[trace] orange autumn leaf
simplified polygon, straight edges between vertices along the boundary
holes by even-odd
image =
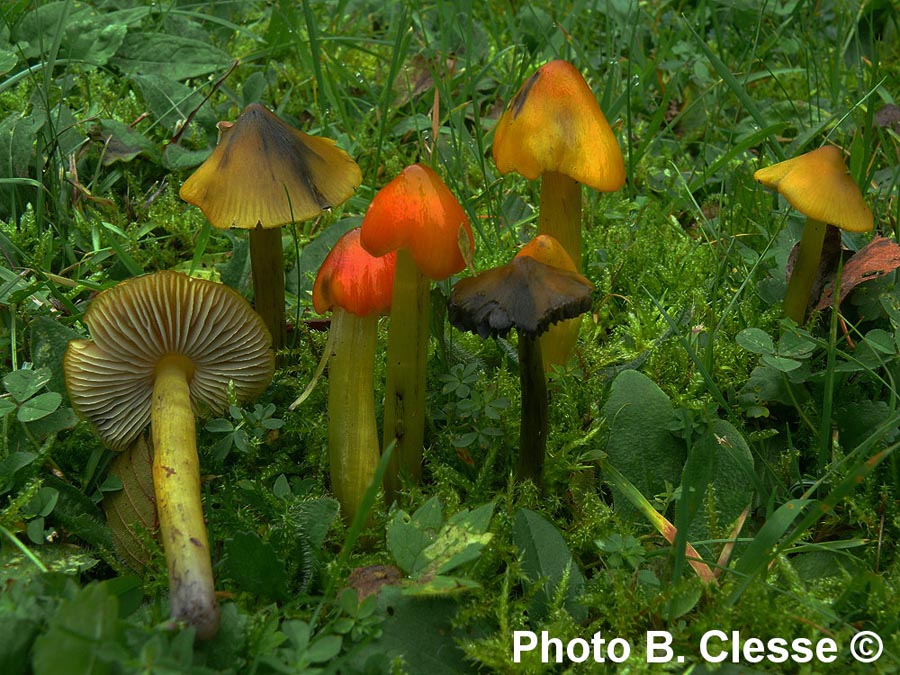
[[[871,242],[851,257],[843,267],[838,306],[856,286],[864,282],[881,277],[900,267],[900,245],[890,239],[876,236]],[[834,281],[824,291],[816,307],[818,311],[834,305]]]

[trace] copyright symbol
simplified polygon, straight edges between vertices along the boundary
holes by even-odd
[[[858,633],[852,638],[850,646],[851,655],[857,662],[864,663],[871,663],[879,659],[883,650],[883,646],[881,638],[876,633],[869,631],[863,631]]]

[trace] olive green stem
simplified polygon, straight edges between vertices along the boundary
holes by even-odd
[[[540,340],[533,336],[520,333],[518,339],[518,348],[521,394],[521,415],[519,456],[516,472],[517,479],[521,481],[531,479],[540,487],[542,479],[548,429],[548,400]]]
[[[578,272],[582,271],[581,191],[581,184],[564,174],[556,172],[547,172],[542,175],[541,184],[541,201],[538,228],[539,234],[551,235],[559,242],[572,259]],[[580,317],[553,324],[540,339],[542,345],[544,365],[547,372],[555,365],[565,365],[574,349],[582,321]]]
[[[285,287],[284,266],[281,227],[267,229],[258,226],[250,231],[250,250],[254,291],[254,307],[271,333],[273,342],[273,348],[276,352],[284,347],[286,340],[285,309]]]
[[[168,356],[157,365],[151,412],[151,421],[154,450],[153,475],[161,537],[167,562],[170,590],[170,611],[173,618],[194,626],[198,638],[209,639],[217,633],[219,622],[219,607],[215,596],[210,551],[202,509],[199,464],[196,442],[195,422],[190,399],[189,381],[192,374],[192,365],[183,356]]]
[[[795,321],[799,326],[804,323],[806,311],[809,301],[810,292],[815,281],[819,266],[827,224],[808,217],[803,229],[795,263],[788,285],[784,301],[784,314]]]
[[[331,320],[331,352],[329,360],[328,450],[332,488],[341,506],[342,514],[347,524],[352,522],[368,487],[371,483],[380,458],[374,402],[374,366],[378,316],[360,317],[336,307]]]
[[[402,249],[397,252],[388,338],[384,415],[383,447],[387,447],[396,438],[397,444],[385,477],[385,487],[389,503],[401,488],[403,475],[416,482],[420,479],[424,437],[425,395],[425,382],[429,323],[430,281],[420,273],[411,255]]]

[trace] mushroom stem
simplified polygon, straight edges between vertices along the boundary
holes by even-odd
[[[788,285],[784,301],[784,315],[793,320],[799,325],[803,324],[809,300],[809,296],[817,274],[827,224],[809,217],[804,225],[795,263]]]
[[[172,355],[163,358],[156,368],[151,413],[151,421],[154,450],[153,474],[160,528],[169,574],[171,616],[195,627],[197,636],[202,639],[212,638],[218,629],[219,609],[215,595],[209,545],[202,511],[199,463],[196,444],[195,422],[191,404],[189,384],[194,368],[186,357]]]
[[[553,171],[547,171],[541,177],[541,197],[538,233],[552,236],[559,242],[575,264],[575,271],[580,273],[582,269],[581,196],[581,184],[565,174]],[[552,325],[540,339],[543,355],[544,367],[548,371],[555,365],[565,365],[575,346],[581,324],[581,316]]]
[[[385,487],[389,503],[401,486],[401,475],[405,473],[416,482],[420,476],[424,438],[425,382],[430,302],[430,280],[420,273],[412,256],[406,249],[399,249],[397,253],[388,338],[384,415],[383,447],[387,447],[396,437],[397,443],[385,476]]]
[[[531,479],[540,487],[542,480],[548,425],[548,400],[540,340],[531,335],[520,333],[518,339],[518,352],[522,403],[519,457],[516,472],[518,481]]]
[[[335,306],[331,322],[331,352],[329,360],[329,437],[328,452],[333,491],[340,503],[342,514],[346,522],[352,522],[366,490],[372,481],[380,456],[374,405],[374,368],[378,315],[361,317]]]
[[[540,234],[546,234],[554,237],[563,247],[572,259],[578,272],[582,272],[581,197],[581,184],[563,173],[547,170],[541,177],[541,197],[538,229]]]
[[[273,348],[276,352],[286,344],[285,311],[285,290],[284,269],[281,228],[264,228],[259,225],[250,231],[250,248],[254,294],[254,307],[263,320],[272,335]]]

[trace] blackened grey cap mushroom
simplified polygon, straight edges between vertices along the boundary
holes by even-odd
[[[94,424],[106,445],[118,451],[127,448],[150,423],[152,395],[157,364],[166,356],[179,355],[189,359],[193,370],[189,385],[193,412],[221,412],[227,405],[228,384],[233,381],[237,399],[243,401],[259,395],[271,381],[274,365],[270,334],[259,317],[238,293],[224,285],[170,271],[164,271],[131,279],[97,295],[84,315],[93,339],[70,341],[64,360],[64,369],[69,396],[75,410]]]
[[[592,284],[580,274],[552,266],[526,255],[516,257],[510,264],[487,270],[474,277],[459,280],[453,288],[448,311],[449,322],[459,329],[474,332],[483,338],[506,335],[514,326],[521,335],[536,337],[543,333],[553,323],[578,316],[590,310]]]
[[[592,285],[585,277],[575,272],[542,262],[532,255],[554,257],[553,249],[562,248],[552,237],[545,237],[550,249],[541,250],[527,246],[508,264],[459,281],[454,285],[449,302],[448,315],[450,322],[459,329],[474,332],[483,338],[505,335],[514,327],[518,333],[519,374],[522,392],[522,407],[519,457],[515,474],[521,480],[530,479],[541,485],[548,432],[548,401],[541,348],[538,338],[552,323],[576,317],[590,309]],[[564,254],[570,265],[572,260]]]

